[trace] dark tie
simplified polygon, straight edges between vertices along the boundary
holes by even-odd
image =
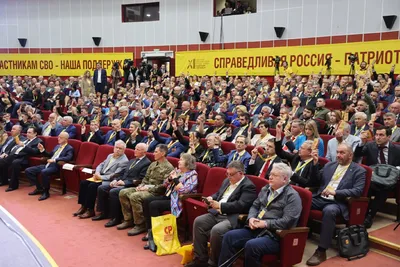
[[[386,162],[383,150],[387,147],[385,146],[379,146],[378,149],[379,149],[379,153],[380,163],[382,164],[386,164]]]

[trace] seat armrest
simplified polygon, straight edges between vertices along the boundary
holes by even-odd
[[[76,170],[80,168],[90,168],[91,170],[92,166],[91,164],[82,164],[80,165],[76,165],[74,166],[74,170]]]
[[[189,198],[191,198],[195,199],[200,200],[203,195],[200,193],[190,193],[186,194],[182,194],[179,198],[181,199],[179,200],[185,200]]]
[[[354,202],[368,202],[369,200],[369,198],[367,197],[347,197],[346,200],[349,204],[352,204]]]
[[[76,162],[72,161],[67,161],[69,162],[65,161],[59,161],[56,163],[60,166],[64,166],[63,165],[68,163],[69,164],[73,164]]]
[[[248,214],[239,214],[238,219],[238,221],[243,222],[245,222],[247,220],[248,216]]]
[[[286,230],[277,230],[276,233],[280,238],[284,238],[285,236],[289,234],[302,233],[307,233],[309,232],[309,228],[307,227],[297,227]]]
[[[41,157],[40,160],[42,163],[46,163],[49,158],[47,157]]]

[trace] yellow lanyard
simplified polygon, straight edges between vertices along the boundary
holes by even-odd
[[[52,159],[55,159],[54,155],[55,156],[57,156],[58,157],[60,153],[61,155],[62,150],[66,147],[67,144],[64,145],[59,147],[53,155]]]
[[[306,161],[300,166],[300,161],[298,164],[295,170],[296,174],[299,170],[300,172],[308,163],[312,161],[312,159],[310,159]]]
[[[116,131],[114,131],[110,136],[108,140],[109,143],[116,135]]]
[[[223,130],[224,126],[219,127],[221,128],[215,129],[214,128],[213,133],[218,133],[222,128]]]
[[[89,137],[87,141],[90,142],[90,141],[94,134],[92,131],[89,135]]]
[[[126,140],[126,143],[127,145],[130,140],[130,137]]]
[[[273,193],[269,194],[268,199],[267,205],[266,206],[268,207],[270,203],[274,200],[275,194],[275,192],[271,192]]]
[[[173,142],[171,141],[168,145],[168,149],[172,147],[174,144],[178,142],[178,140]]]
[[[265,161],[274,160],[277,156],[278,155],[271,156],[267,158],[263,158],[263,157],[258,151],[258,155],[263,161],[267,162]]]
[[[121,126],[123,124],[127,116],[125,116],[121,121]]]
[[[210,150],[208,149],[202,159],[202,161],[206,161],[205,160],[209,154]]]
[[[66,128],[64,128],[61,132],[61,133],[66,131]]]
[[[397,128],[397,126],[394,126],[392,129],[392,135],[394,133]]]
[[[237,151],[233,157],[233,159],[234,161],[239,159],[240,157],[240,156],[238,152]]]
[[[356,127],[354,136],[355,134],[356,136],[360,134],[362,130],[363,131],[365,127],[365,124],[364,126],[360,128],[360,129],[359,131],[357,127]]]
[[[163,121],[158,124],[158,129],[160,132],[166,122],[168,121],[166,120]]]
[[[333,176],[332,181],[337,181],[339,178],[340,177],[346,172],[350,165],[347,166],[343,169],[340,171],[336,173],[336,170],[335,173]]]
[[[79,118],[78,124],[81,124],[83,122],[84,118],[85,117],[80,117],[80,120]]]

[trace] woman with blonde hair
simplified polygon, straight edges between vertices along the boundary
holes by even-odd
[[[81,87],[82,95],[88,97],[90,93],[94,93],[94,87],[90,71],[88,70],[86,70],[83,76],[81,83]]]
[[[336,131],[341,128],[343,128],[345,124],[347,124],[342,118],[341,112],[338,110],[334,110],[332,111],[327,113],[326,117],[327,125],[327,134],[330,135],[335,135]]]
[[[295,145],[295,150],[298,151],[303,143],[308,140],[314,141],[312,149],[318,149],[318,154],[320,157],[324,157],[324,145],[323,141],[320,137],[320,136],[318,132],[318,128],[316,122],[313,120],[308,120],[305,125],[305,128],[304,135],[299,136],[294,143]]]

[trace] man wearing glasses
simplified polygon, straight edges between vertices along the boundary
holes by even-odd
[[[242,162],[235,160],[230,163],[227,168],[227,177],[223,182],[218,192],[204,199],[209,208],[209,213],[197,217],[194,222],[193,233],[194,255],[194,260],[186,265],[186,267],[198,267],[217,266],[220,252],[223,235],[230,230],[238,227],[238,216],[243,213],[247,213],[253,202],[257,197],[255,185],[244,175],[244,166]],[[208,257],[208,250],[207,243],[210,239],[211,250],[210,257]]]

